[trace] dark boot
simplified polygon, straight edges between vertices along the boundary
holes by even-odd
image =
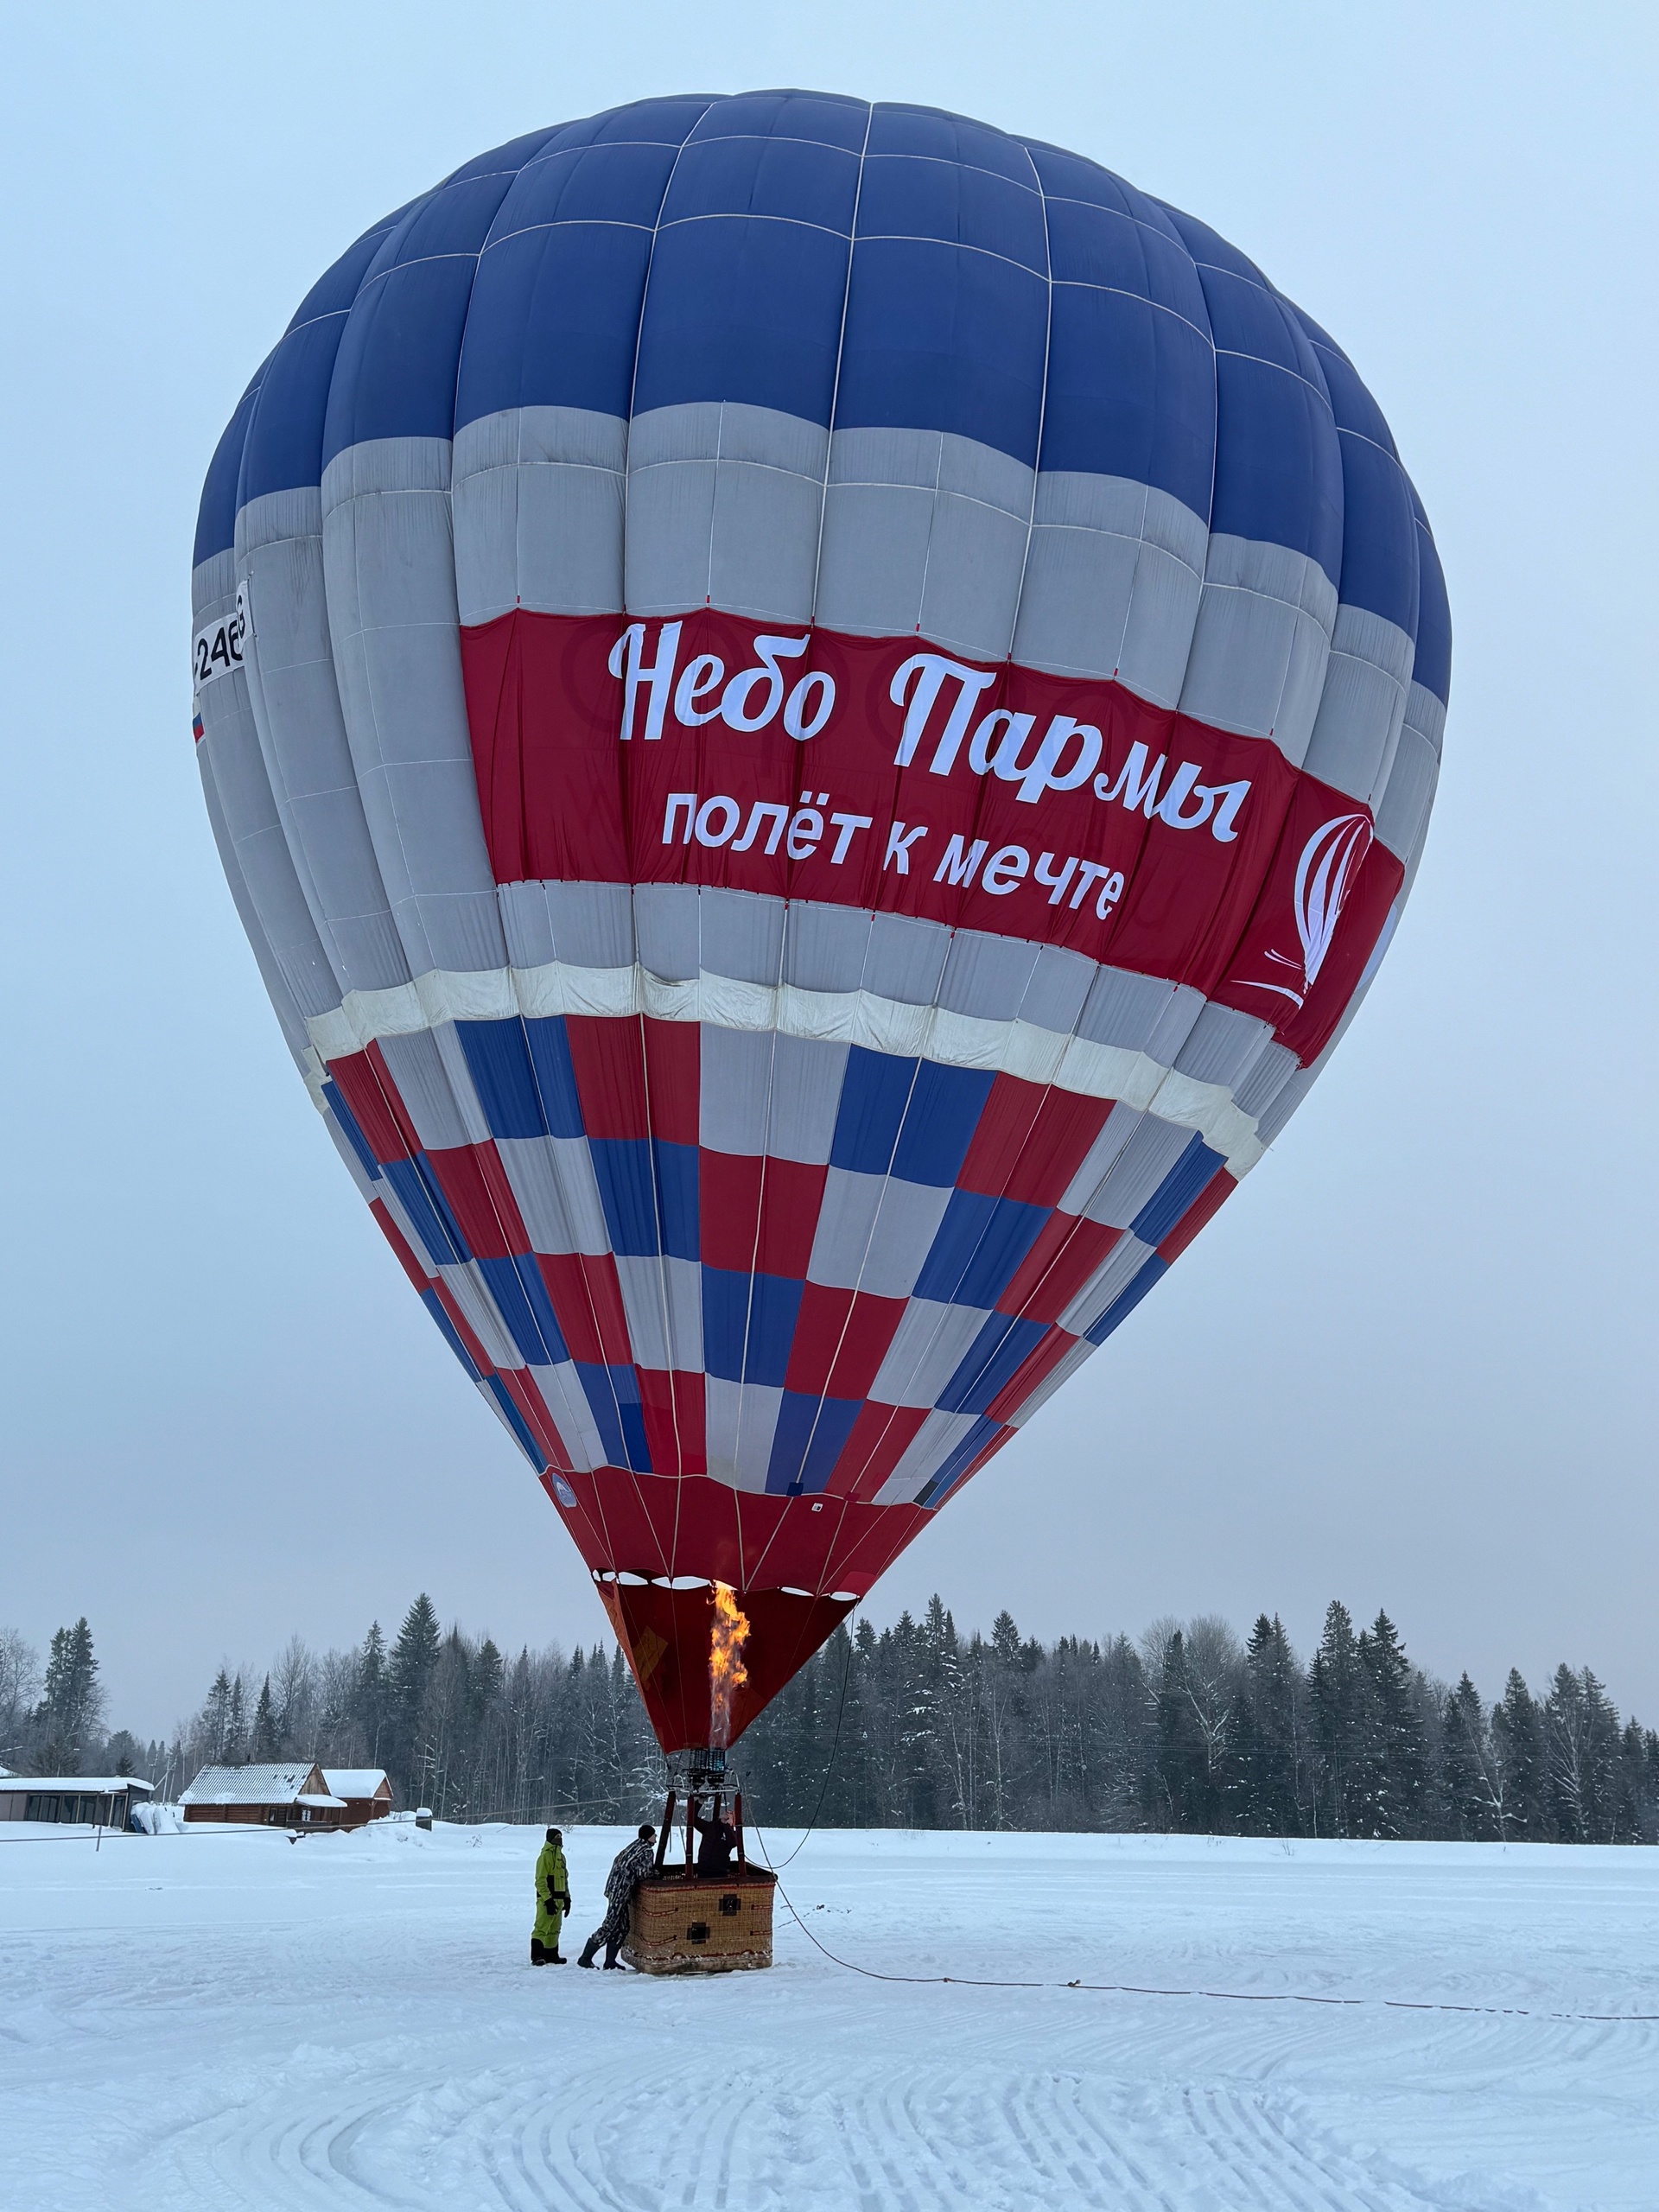
[[[592,1968],[594,1965],[594,1955],[598,1946],[596,1938],[590,1938],[585,1945],[576,1961],[579,1967],[585,1968]]]
[[[607,1945],[604,1964],[605,1970],[621,1970],[617,1955],[620,1946],[620,1938]]]
[[[556,1965],[563,1965],[569,1962],[563,1954],[556,1950],[547,1956],[546,1962]]]
[[[542,1966],[548,1962],[549,1956],[543,1943],[538,1938],[531,1936],[530,1948],[530,1962],[534,1966]]]

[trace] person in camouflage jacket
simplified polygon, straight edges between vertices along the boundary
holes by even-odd
[[[595,1952],[603,1945],[606,1953],[604,1967],[613,1970],[618,1966],[617,1954],[629,1930],[631,1903],[635,1891],[655,1865],[655,1829],[649,1824],[641,1825],[636,1840],[616,1856],[605,1882],[607,1909],[602,1923],[589,1936],[577,1961],[580,1967],[593,1967]]]

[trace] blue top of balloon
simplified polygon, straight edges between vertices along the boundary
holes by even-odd
[[[1078,156],[938,111],[793,90],[646,100],[518,139],[478,159],[365,235],[312,289],[228,429],[203,495],[196,561],[231,543],[237,507],[262,493],[317,483],[331,458],[365,440],[404,435],[448,438],[469,421],[510,408],[547,404],[625,418],[690,401],[741,402],[836,429],[873,427],[954,433],[1037,468],[1144,482],[1191,508],[1213,533],[1284,546],[1319,563],[1345,604],[1386,619],[1415,639],[1414,680],[1445,700],[1451,635],[1444,586],[1426,524],[1378,406],[1332,340],[1216,232]]]

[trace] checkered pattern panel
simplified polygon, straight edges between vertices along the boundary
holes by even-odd
[[[1136,1109],[996,1074],[826,1042],[648,1018],[558,1018],[452,1022],[333,1061],[325,1097],[377,1217],[435,1323],[539,1471],[706,1474],[744,1491],[937,1507],[1136,1306],[1235,1185],[1220,1157],[1196,1134]]]

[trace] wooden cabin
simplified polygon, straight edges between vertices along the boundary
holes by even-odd
[[[314,1762],[286,1762],[203,1768],[180,1797],[179,1803],[185,1821],[266,1826],[292,1829],[335,1829],[346,1825],[346,1804],[329,1789],[321,1770]]]
[[[347,1809],[340,1825],[353,1829],[389,1815],[392,1808],[392,1793],[389,1777],[384,1770],[375,1769],[323,1770],[323,1779],[331,1794],[343,1801]]]

